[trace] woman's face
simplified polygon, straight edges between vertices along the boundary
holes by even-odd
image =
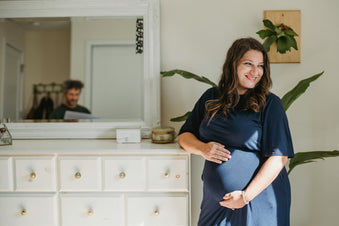
[[[263,55],[260,51],[254,50],[248,50],[240,60],[237,66],[237,74],[239,83],[237,89],[239,94],[241,95],[246,93],[248,89],[253,89],[260,80],[264,72],[264,64]]]

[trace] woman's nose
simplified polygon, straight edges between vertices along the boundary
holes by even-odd
[[[255,66],[253,66],[251,70],[252,75],[259,76],[260,72],[259,68]]]

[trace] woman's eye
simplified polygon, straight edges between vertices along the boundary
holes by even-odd
[[[245,65],[250,65],[248,66],[253,65],[249,62],[245,62]]]
[[[259,65],[260,68],[264,68],[264,65]]]

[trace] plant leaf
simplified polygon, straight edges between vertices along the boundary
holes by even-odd
[[[189,116],[191,112],[190,110],[188,113],[187,111],[184,115],[170,119],[170,121],[175,122],[186,121],[186,120]]]
[[[298,36],[298,34],[292,30],[287,30],[289,31],[285,31],[286,34],[290,36]]]
[[[268,19],[267,19],[263,20],[263,22],[264,26],[272,30],[273,31],[275,31],[276,26]]]
[[[217,87],[217,85],[213,82],[211,81],[207,78],[203,76],[199,76],[190,72],[182,70],[176,69],[174,70],[161,72],[161,73],[163,77],[167,77],[174,76],[176,74],[180,75],[185,78],[188,79],[194,79],[201,82],[208,84],[212,86]]]
[[[277,39],[277,51],[280,53],[284,54],[288,49],[290,52],[291,47],[291,43],[289,39],[288,39],[286,35],[282,36]]]
[[[277,41],[277,51],[283,54],[286,53],[287,49],[289,51],[291,51],[291,47],[292,47],[297,50],[298,50],[297,43],[294,37],[292,36],[286,35],[285,33],[279,37]]]
[[[330,157],[335,157],[339,156],[339,152],[338,150],[334,150],[332,151],[320,151],[304,152],[300,152],[296,153],[294,158],[291,159],[289,165],[289,169],[288,174],[297,166],[303,164],[314,162],[316,162],[314,160],[327,158]]]
[[[266,39],[263,44],[263,45],[267,52],[270,51],[270,46],[277,40],[277,36],[273,35],[275,36],[271,36]]]
[[[290,40],[289,41],[291,45],[291,47],[292,47],[296,50],[298,50],[297,43],[294,37],[293,36],[287,35],[286,38]]]
[[[255,33],[259,35],[261,39],[263,39],[270,36],[277,34],[271,30],[265,29],[266,30],[261,30]]]
[[[289,107],[299,96],[305,92],[310,85],[310,83],[314,81],[320,77],[324,72],[323,70],[322,72],[305,79],[300,81],[294,88],[289,91],[281,98],[283,106],[286,112]]]

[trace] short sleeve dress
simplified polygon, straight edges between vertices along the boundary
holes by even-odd
[[[231,110],[227,118],[223,115],[217,115],[211,120],[205,118],[206,111],[205,106],[205,102],[209,100],[218,98],[218,92],[215,87],[207,90],[196,103],[192,112],[180,130],[179,134],[186,132],[192,133],[199,139],[204,142],[208,142],[212,141],[222,143],[231,153],[232,158],[221,164],[214,163],[206,160],[204,167],[202,176],[203,184],[203,198],[198,226],[289,226],[291,195],[289,179],[285,167],[280,173],[276,179],[247,205],[240,209],[233,210],[219,205],[225,194],[237,190],[244,190],[255,176],[262,165],[268,157],[275,155],[281,155],[290,157],[294,157],[293,147],[290,132],[286,115],[281,102],[280,98],[273,94],[268,95],[266,101],[264,108],[259,113],[249,110],[245,111],[241,109],[242,96],[238,106]]]

